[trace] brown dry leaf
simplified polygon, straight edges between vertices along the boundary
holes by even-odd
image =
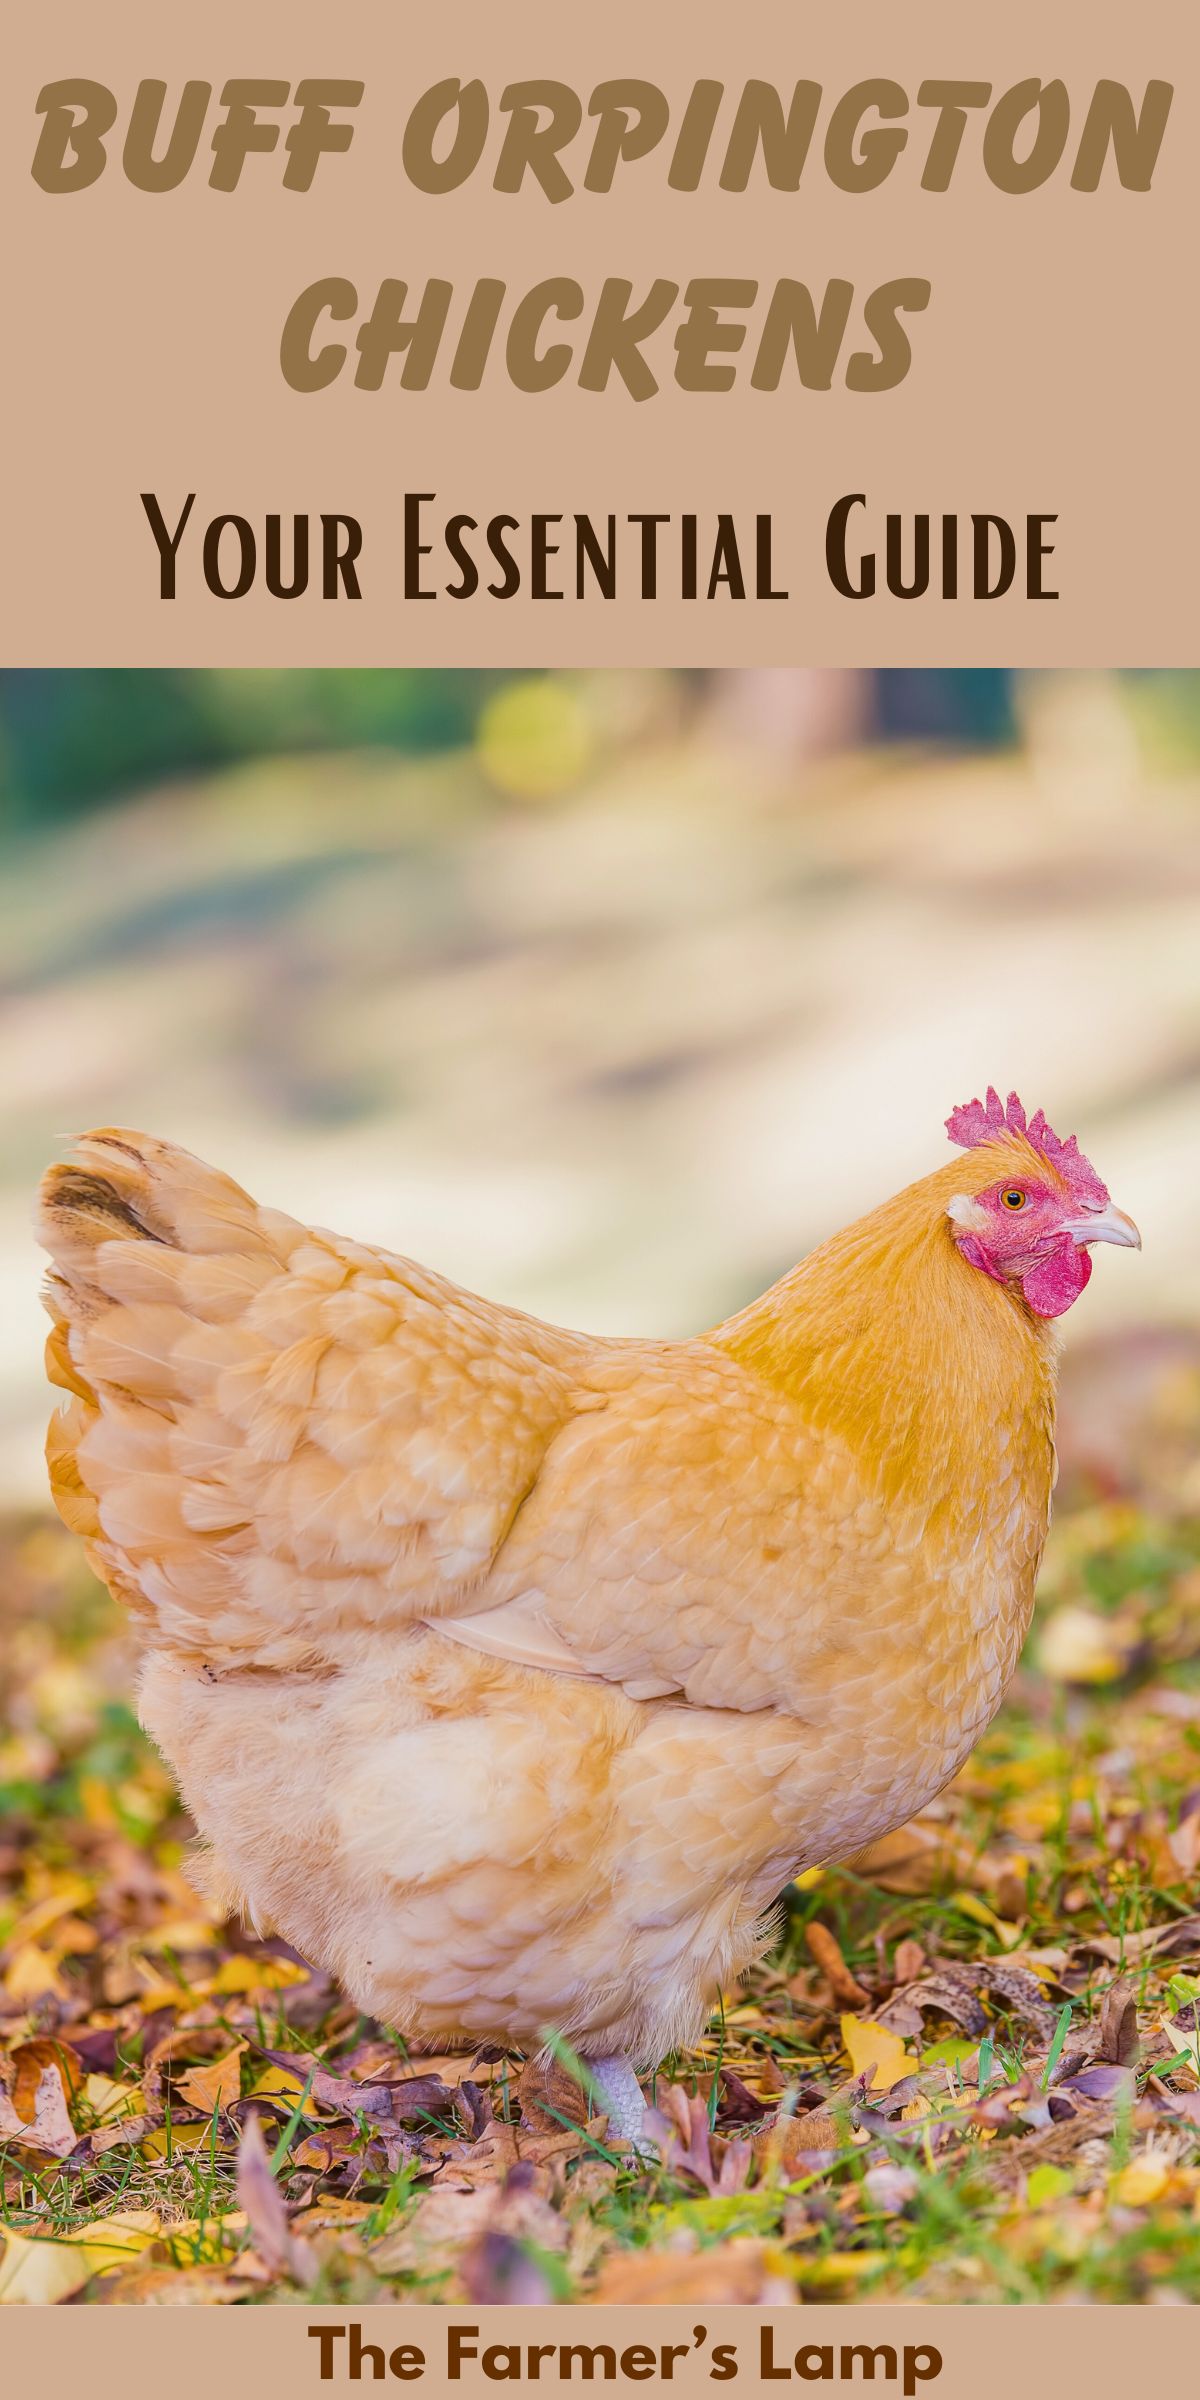
[[[54,2158],[67,2158],[81,2139],[72,2122],[62,2076],[57,2063],[52,2057],[46,2064],[39,2064],[23,2077],[19,2076],[14,2090],[21,2093],[22,2107],[14,2106],[14,2099],[0,2087],[0,2139],[12,2140],[23,2148]]]
[[[287,2209],[277,2181],[273,2177],[258,2117],[250,2115],[240,2138],[237,2166],[237,2190],[257,2251],[268,2266],[305,2286],[316,2280],[317,2262],[309,2244],[291,2232]]]
[[[751,2149],[764,2177],[769,2180],[776,2175],[787,2181],[812,2171],[845,2147],[848,2139],[848,2125],[823,2108],[818,2108],[801,2115],[781,2117],[753,2137]]]
[[[466,2079],[485,2086],[494,2082],[500,2084],[506,2082],[515,2087],[521,2064],[506,2057],[498,2060],[483,2060],[467,2052],[434,2054],[410,2058],[407,2063],[397,2061],[394,2050],[386,2053],[386,2062],[392,2074],[399,2072],[414,2076],[435,2078],[447,2087],[454,2088]],[[374,2062],[377,2069],[384,2068],[385,2060],[382,2045],[377,2045],[379,2055]],[[367,2069],[355,2053],[360,2072],[366,2073]]]
[[[446,2162],[439,2185],[462,2189],[486,2184],[501,2185],[518,2163],[519,2153],[516,2127],[494,2119],[480,2138],[467,2148],[458,2151]]]
[[[90,2297],[100,2304],[150,2306],[215,2306],[242,2303],[263,2281],[262,2273],[247,2260],[227,2264],[216,2262],[176,2268],[151,2257],[103,2277]]]
[[[880,2013],[880,2020],[890,2030],[906,2037],[922,2032],[925,2010],[946,2017],[971,2035],[981,2035],[986,2029],[986,2015],[971,1985],[978,1979],[974,1971],[946,1962],[930,1974],[898,1986]]]
[[[40,2036],[16,2045],[10,2054],[15,2073],[12,2097],[19,2114],[28,2119],[32,2114],[35,2096],[42,2073],[51,2066],[59,2077],[68,2102],[76,2097],[83,2085],[83,2064],[67,2043]]]
[[[620,2253],[608,2260],[587,2300],[592,2305],[657,2305],[777,2307],[793,2305],[797,2299],[795,2288],[769,2245],[759,2240],[737,2238],[697,2252],[633,2251]]]
[[[1124,1933],[1119,1937],[1106,1934],[1086,1934],[1079,1937],[1076,1946],[1078,1952],[1102,1958],[1106,1963],[1137,1962],[1149,1956],[1200,1957],[1200,1916],[1194,1915],[1163,1925],[1153,1926],[1138,1932]]]
[[[920,1896],[936,1890],[959,1872],[958,1861],[943,1828],[915,1821],[884,1836],[850,1861],[856,1874],[887,1891],[901,1895]]]
[[[815,1919],[805,1927],[805,1937],[810,1953],[828,1982],[835,2001],[842,2007],[853,2009],[869,2005],[869,1995],[858,1982],[847,1965],[840,1947],[831,1930]]]
[[[916,1980],[921,1974],[926,1962],[926,1954],[920,1942],[911,1937],[906,1937],[899,1942],[896,1948],[894,1960],[894,1975],[896,1984],[905,1984]]]
[[[1200,1810],[1194,1810],[1182,1818],[1178,1825],[1167,1835],[1167,1844],[1172,1858],[1185,1877],[1192,1878],[1200,1867]]]
[[[1047,1998],[1042,1981],[1034,1972],[1011,1957],[976,1960],[970,1972],[974,1982],[994,1999],[998,1999],[1021,2020],[1035,2028],[1047,2041],[1052,2037],[1058,2011]]]
[[[153,2130],[153,2120],[146,2114],[135,2114],[122,2117],[112,2123],[97,2127],[89,2137],[92,2156],[98,2157],[117,2147],[135,2147],[141,2145]]]
[[[178,2079],[178,2091],[185,2101],[210,2118],[216,2109],[225,2108],[242,2096],[240,2062],[246,2050],[246,2043],[238,2043],[235,2047],[210,2062],[192,2067]]]
[[[1104,2061],[1126,2067],[1133,2067],[1137,2062],[1140,2046],[1135,1995],[1129,1982],[1123,1979],[1114,1983],[1104,1997],[1100,2015],[1100,2056]]]
[[[585,2126],[593,2112],[589,2098],[578,2081],[561,2062],[553,2058],[547,2062],[534,2056],[522,2069],[515,2088],[523,2121],[535,2132],[561,2132],[564,2118],[568,2125]]]
[[[423,2276],[457,2267],[463,2256],[488,2234],[501,2233],[518,2242],[529,2242],[552,2253],[565,2250],[571,2234],[567,2221],[533,2185],[514,2177],[502,2188],[494,2182],[463,2191],[436,2183],[409,2220],[369,2249],[371,2264],[385,2273],[415,2273]]]
[[[423,2197],[419,2210],[368,2248],[372,2265],[383,2274],[429,2272],[434,2255],[453,2252],[476,2238],[491,2223],[496,2197],[494,2187],[460,2190],[438,2183]]]
[[[553,2301],[556,2296],[550,2276],[525,2243],[497,2227],[484,2231],[464,2252],[459,2263],[459,2278],[469,2300],[477,2306],[508,2305],[543,2305]]]
[[[659,2146],[663,2164],[670,2172],[691,2175],[710,2194],[733,2192],[743,2187],[748,2177],[753,2154],[748,2140],[727,2141],[713,2134],[709,2124],[707,2101],[701,2091],[687,2092],[677,2084],[658,2085],[658,2106],[647,2111],[646,2132]]]
[[[331,2114],[393,2124],[411,2124],[426,2118],[454,2114],[455,2096],[437,2075],[427,2073],[398,2075],[386,2080],[362,2080],[332,2072],[300,2053],[272,2051],[264,2053],[270,2063],[255,2085],[256,2094],[277,2091],[294,2098],[307,2088],[313,2106]]]

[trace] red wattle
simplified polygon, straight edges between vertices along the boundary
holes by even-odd
[[[1040,1316],[1050,1318],[1065,1313],[1085,1288],[1092,1270],[1091,1257],[1085,1249],[1079,1248],[1069,1237],[1022,1278],[1021,1288],[1028,1305]]]

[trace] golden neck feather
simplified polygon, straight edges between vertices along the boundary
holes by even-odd
[[[931,1499],[969,1464],[974,1482],[1001,1445],[1029,1446],[1031,1469],[1052,1435],[1057,1328],[1028,1309],[1017,1287],[999,1284],[960,1257],[945,1209],[956,1192],[982,1189],[1005,1166],[981,1152],[949,1163],[827,1241],[771,1289],[709,1336],[753,1372],[785,1392],[811,1426],[842,1437],[886,1497],[922,1492]]]

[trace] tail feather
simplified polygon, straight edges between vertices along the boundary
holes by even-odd
[[[45,1245],[66,1273],[73,1264],[84,1265],[100,1245],[116,1240],[141,1242],[210,1255],[273,1248],[254,1201],[230,1178],[181,1149],[152,1137],[115,1129],[99,1129],[80,1138],[73,1161],[52,1166],[43,1180],[39,1197],[38,1229]]]
[[[274,1217],[269,1234],[254,1202],[232,1180],[170,1144],[124,1130],[104,1129],[82,1137],[71,1160],[50,1168],[38,1193],[37,1232],[53,1263],[43,1294],[52,1322],[45,1355],[49,1378],[70,1397],[49,1425],[46,1454],[54,1500],[64,1521],[88,1542],[94,1564],[112,1587],[130,1596],[129,1568],[179,1551],[189,1540],[183,1509],[185,1485],[171,1456],[171,1441],[203,1406],[206,1390],[240,1345],[236,1320],[279,1269],[301,1229]],[[237,1437],[217,1419],[213,1447],[227,1456]],[[213,1359],[204,1355],[207,1328]]]
[[[64,1519],[84,1535],[99,1575],[155,1624],[164,1642],[266,1665],[314,1657],[331,1637],[385,1622],[408,1625],[476,1590],[574,1403],[579,1342],[465,1294],[429,1271],[262,1210],[229,1178],[168,1143],[107,1129],[84,1137],[72,1162],[52,1167],[41,1186],[38,1227],[53,1264],[44,1293],[53,1324],[47,1353],[50,1376],[66,1394],[47,1446],[53,1492]]]

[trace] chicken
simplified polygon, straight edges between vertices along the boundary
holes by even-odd
[[[51,1256],[49,1374],[71,1396],[51,1426],[47,1456],[58,1509],[143,1632],[141,1708],[206,1841],[213,1893],[336,1973],[356,2003],[423,2043],[496,2039],[534,2050],[556,2032],[589,2061],[613,2130],[635,2135],[642,2101],[633,2072],[695,2036],[714,1997],[762,1951],[772,1903],[793,1872],[855,1854],[920,1809],[958,1769],[998,1707],[1028,1626],[1053,1485],[1056,1321],[1087,1283],[1092,1243],[1140,1244],[1077,1146],[991,1091],[947,1120],[958,1156],[821,1246],[760,1299],[701,1337],[677,1342],[588,1338],[475,1297],[429,1269],[261,1209],[228,1178],[165,1142],[123,1131],[93,1132],[43,1181],[39,1226]]]

